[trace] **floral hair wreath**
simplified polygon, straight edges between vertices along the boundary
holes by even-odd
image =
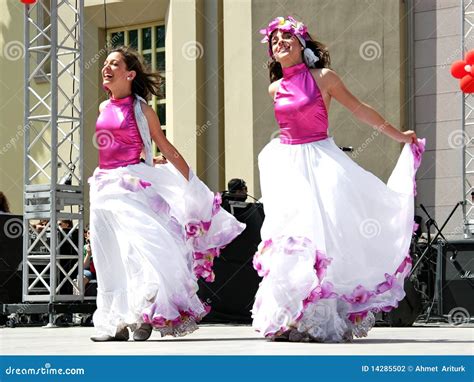
[[[306,26],[302,22],[298,21],[291,16],[287,16],[287,18],[281,17],[277,17],[269,23],[267,27],[259,31],[266,36],[260,41],[263,43],[269,43],[271,35],[275,30],[279,30],[292,33],[293,35],[297,37],[304,49],[304,60],[307,66],[311,68],[319,61],[319,57],[316,56],[312,50],[306,47],[306,41],[309,37]],[[270,57],[274,57],[271,46],[270,44],[268,52]]]

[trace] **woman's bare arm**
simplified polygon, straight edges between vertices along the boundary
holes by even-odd
[[[142,110],[147,120],[150,131],[151,137],[161,152],[166,158],[186,179],[189,179],[189,166],[178,151],[168,140],[162,131],[160,122],[154,110],[149,105],[142,103]]]
[[[399,142],[410,143],[416,143],[416,134],[412,131],[401,132],[389,123],[374,109],[369,105],[362,102],[350,92],[344,84],[341,78],[332,70],[325,70],[323,74],[325,83],[328,84],[326,90],[328,94],[339,102],[345,107],[359,120],[382,132],[393,139]]]

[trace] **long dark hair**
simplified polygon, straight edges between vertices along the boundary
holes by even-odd
[[[5,194],[4,193],[0,191],[0,212],[3,212],[10,213],[10,210],[8,201]]]
[[[126,46],[120,46],[112,49],[109,53],[119,52],[123,57],[128,70],[132,70],[136,72],[136,75],[132,82],[132,93],[137,94],[146,100],[150,99],[152,95],[162,98],[163,96],[161,89],[165,79],[157,72],[152,72],[145,63],[142,56],[133,48]]]
[[[330,68],[330,55],[327,46],[320,42],[312,39],[308,33],[305,40],[307,48],[311,49],[314,53],[320,60],[315,63],[315,68]],[[276,81],[283,77],[283,74],[281,64],[272,57],[271,61],[268,62],[268,66],[269,72],[270,82]],[[269,41],[271,52],[271,38]],[[303,50],[302,55],[303,57]]]

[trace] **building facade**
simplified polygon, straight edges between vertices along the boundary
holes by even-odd
[[[436,98],[437,92],[446,93],[454,103],[460,95],[439,66],[450,55],[445,50],[442,55],[432,51],[432,45],[448,50],[458,37],[454,23],[459,17],[456,1],[338,0],[105,0],[85,0],[84,19],[84,127],[84,179],[91,175],[98,162],[97,150],[93,143],[94,127],[99,103],[107,97],[101,87],[100,69],[107,53],[107,43],[132,45],[138,49],[153,68],[160,70],[166,79],[164,100],[153,99],[150,103],[157,111],[167,136],[212,190],[224,190],[229,179],[238,177],[246,180],[250,195],[260,198],[257,153],[279,133],[268,91],[267,47],[261,43],[260,29],[276,16],[291,15],[305,22],[312,36],[329,47],[333,69],[342,77],[346,85],[358,98],[374,107],[391,123],[403,131],[415,125],[418,135],[429,137],[428,154],[420,175],[419,196],[441,216],[452,200],[444,197],[448,174],[434,173],[429,164],[444,153],[441,141],[433,139],[433,135],[451,128],[457,110],[444,110],[448,115],[441,125],[432,126],[436,118],[429,106],[441,101],[440,111],[447,103]],[[23,4],[16,0],[0,0],[0,189],[8,195],[13,212],[22,214],[23,141],[21,134],[23,115]],[[330,132],[339,146],[352,146],[354,151],[349,155],[362,166],[386,182],[400,153],[401,145],[358,121],[344,108],[333,101],[330,111]],[[442,162],[448,168],[458,160],[454,148]],[[443,81],[447,89],[433,86],[433,81]],[[429,34],[439,23],[442,27],[435,35]],[[18,42],[18,53],[12,52],[13,42]],[[410,62],[411,48],[414,52],[414,63]],[[46,85],[38,81],[35,86],[40,89]],[[433,118],[426,119],[424,113],[431,113]],[[410,123],[410,112],[417,117]]]

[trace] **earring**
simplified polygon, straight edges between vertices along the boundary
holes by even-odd
[[[132,77],[127,77],[127,81],[128,79],[130,82],[131,78]]]

